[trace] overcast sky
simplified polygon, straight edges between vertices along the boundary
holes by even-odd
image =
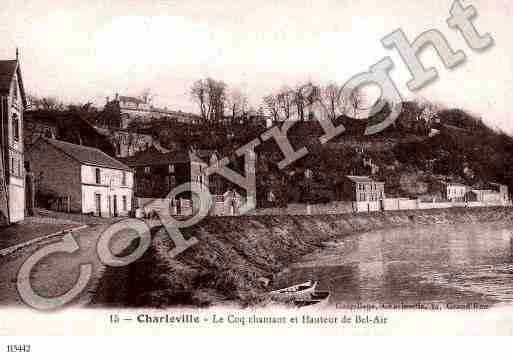
[[[106,96],[115,94],[136,95],[145,88],[151,88],[156,95],[155,104],[186,111],[197,111],[189,97],[189,88],[195,80],[208,76],[224,81],[230,86],[237,87],[248,94],[253,104],[258,105],[263,96],[285,84],[293,86],[305,80],[321,82],[335,81],[342,84],[353,75],[364,71],[387,55],[396,63],[392,75],[404,98],[420,97],[451,106],[464,108],[482,116],[489,123],[513,133],[511,106],[513,102],[513,2],[509,0],[462,0],[463,5],[474,5],[479,12],[474,24],[481,34],[489,32],[495,40],[495,46],[482,53],[473,52],[458,33],[446,25],[452,1],[444,0],[417,1],[347,0],[218,1],[214,0],[161,1],[155,0],[24,0],[3,0],[0,14],[1,58],[13,58],[17,45],[20,49],[26,91],[41,96],[57,96],[66,101],[83,102],[93,100],[101,106]],[[426,67],[437,66],[440,80],[413,94],[405,85],[411,76],[395,50],[386,50],[379,40],[400,27],[411,40],[424,31],[434,28],[445,34],[453,48],[463,50],[467,56],[467,62],[451,71],[446,70],[429,48],[422,56]]]

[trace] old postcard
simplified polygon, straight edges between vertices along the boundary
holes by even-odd
[[[45,0],[23,2],[4,0],[0,10],[0,336],[192,335],[250,336],[262,333],[287,336],[430,334],[513,335],[513,127],[511,106],[513,90],[512,3],[504,0],[360,1],[324,0],[271,1]],[[0,349],[2,354],[39,352],[33,341],[8,340]]]

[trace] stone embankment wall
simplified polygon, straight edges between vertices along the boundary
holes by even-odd
[[[206,305],[230,301],[247,304],[258,303],[267,289],[263,284],[289,265],[305,255],[323,247],[323,242],[338,240],[355,233],[389,228],[420,225],[471,223],[500,221],[513,223],[513,210],[509,207],[488,207],[484,208],[461,208],[324,215],[300,216],[255,216],[207,217],[195,226],[183,230],[185,238],[196,237],[199,242],[175,258],[170,258],[167,252],[175,246],[163,228],[154,228],[152,245],[145,256],[130,267],[130,304],[137,306],[165,306],[177,304]]]

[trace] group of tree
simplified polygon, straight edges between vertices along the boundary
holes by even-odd
[[[311,120],[315,118],[315,114],[331,120],[335,119],[341,115],[348,115],[353,116],[361,109],[365,98],[363,92],[357,89],[351,95],[347,96],[342,93],[342,88],[334,82],[323,86],[309,82],[295,87],[285,86],[279,90],[264,97],[263,101],[268,114],[274,122],[288,121],[294,119],[300,121]]]

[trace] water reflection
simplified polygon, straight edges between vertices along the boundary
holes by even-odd
[[[280,278],[281,283],[297,282],[307,279],[318,279],[321,288],[329,288],[332,292],[333,301],[339,303],[353,303],[357,302],[376,303],[450,302],[461,301],[486,303],[513,302],[513,228],[502,224],[488,224],[466,225],[443,225],[407,228],[371,232],[346,238],[340,242],[334,243],[320,252],[307,256],[288,273]]]

